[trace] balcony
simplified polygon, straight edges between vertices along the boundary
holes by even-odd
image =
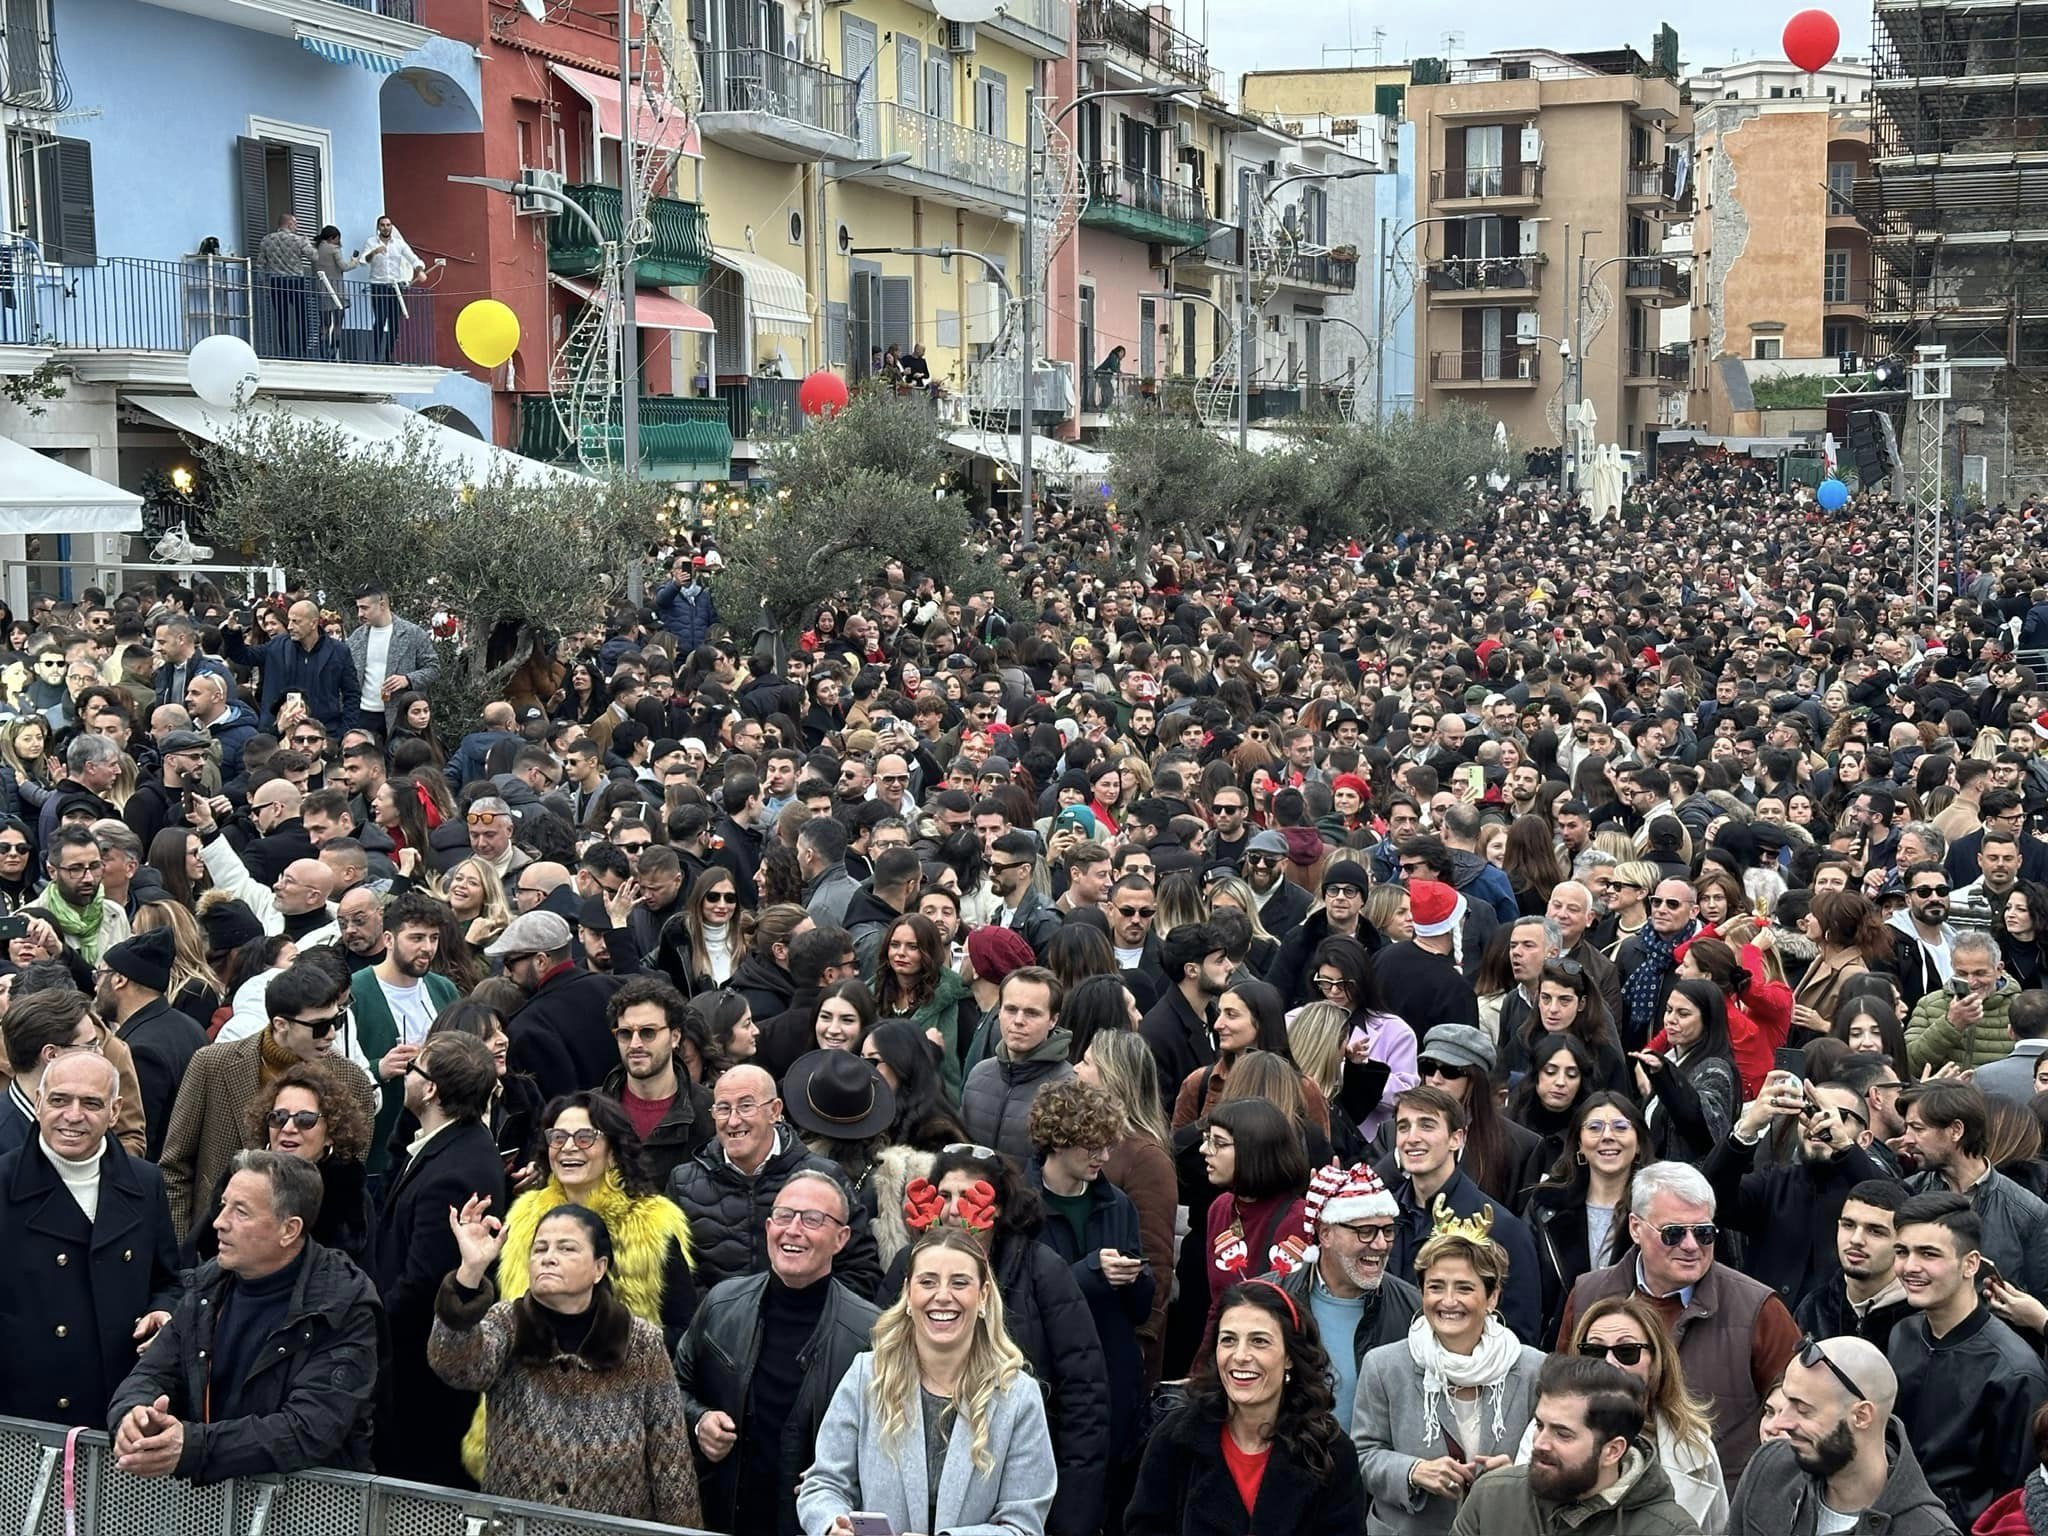
[[[1074,34],[1072,0],[1005,0],[993,17],[975,24],[978,28],[1034,57],[1051,60],[1064,59],[1069,53]],[[932,0],[911,0],[920,10],[936,13]]]
[[[652,229],[652,242],[638,257],[635,276],[639,287],[695,286],[705,280],[713,257],[707,217],[697,204],[660,197],[651,199],[645,212]],[[602,253],[591,246],[589,229],[572,216],[558,215],[551,219],[548,270],[559,276],[588,276],[602,270]],[[590,215],[609,243],[621,239],[622,196],[618,188],[600,184],[571,184],[562,192]]]
[[[1541,354],[1532,348],[1503,347],[1495,349],[1432,352],[1430,359],[1430,382],[1434,385],[1453,388],[1529,387],[1540,381]]]
[[[1540,201],[1542,193],[1542,167],[1517,163],[1503,165],[1471,166],[1433,171],[1430,178],[1430,196],[1433,204],[1454,207],[1504,208],[1516,205],[1534,205]]]
[[[717,386],[717,397],[725,403],[729,435],[736,442],[763,442],[789,437],[799,430],[803,419],[797,403],[801,380],[756,376],[721,380]]]
[[[1669,204],[1675,208],[1679,200],[1676,172],[1671,166],[1646,164],[1633,166],[1626,172],[1625,197],[1631,205]]]
[[[698,124],[704,137],[760,159],[796,163],[814,162],[827,157],[850,157],[856,151],[855,84],[842,75],[759,48],[706,51],[700,59],[704,101]]]
[[[639,403],[640,468],[651,478],[673,480],[723,480],[729,476],[733,440],[727,404],[723,399],[643,396]],[[549,394],[526,394],[521,396],[519,453],[542,462],[564,464],[578,463],[577,449],[563,429]],[[622,459],[622,431],[615,417],[610,423],[603,455],[607,462],[618,463]]]
[[[1122,165],[1098,164],[1087,167],[1088,199],[1080,218],[1084,225],[1117,233],[1132,239],[1183,247],[1203,242],[1208,230],[1205,207],[1199,190]]]
[[[1690,274],[1675,261],[1659,258],[1630,258],[1624,269],[1624,286],[1631,296],[1650,298],[1661,303],[1683,303],[1690,299]]]
[[[1685,384],[1688,376],[1688,359],[1684,354],[1637,348],[1628,350],[1626,365],[1626,375],[1630,382],[1664,385]]]
[[[957,207],[994,215],[1023,214],[1025,203],[1026,155],[1022,145],[891,102],[869,102],[860,107],[859,122],[862,157],[882,158],[900,154],[910,157],[905,164],[873,167],[849,178]]]
[[[1310,252],[1296,249],[1280,264],[1276,275],[1283,285],[1334,294],[1350,293],[1356,289],[1358,258],[1354,255],[1338,255],[1330,251]]]
[[[1220,72],[1211,70],[1205,45],[1144,7],[1117,0],[1082,0],[1078,12],[1079,56],[1086,61],[1107,54],[1119,54],[1162,83],[1187,83],[1220,96],[1223,82]]]
[[[185,383],[185,356],[198,341],[214,335],[237,335],[266,359],[293,366],[289,375],[271,374],[268,382],[309,388],[415,390],[431,387],[404,370],[436,367],[435,293],[408,288],[400,300],[374,295],[368,280],[344,278],[339,324],[323,339],[324,308],[312,278],[253,273],[247,259],[195,257],[168,261],[110,257],[90,266],[44,267],[30,259],[0,263],[0,346],[34,347],[72,354],[66,365],[87,382]]]
[[[1512,258],[1447,258],[1427,264],[1425,282],[1434,300],[1441,302],[1494,301],[1532,297],[1540,287],[1540,274],[1545,263],[1541,254]]]
[[[1302,414],[1304,407],[1303,390],[1298,387],[1283,387],[1278,385],[1253,383],[1247,399],[1247,421],[1252,423],[1288,419]]]
[[[301,43],[310,51],[339,64],[352,58],[345,50],[352,49],[396,62],[437,36],[422,20],[420,0],[147,0],[157,6],[210,21]]]
[[[965,406],[978,426],[1008,431],[1016,428],[1021,366],[1014,356],[985,364],[973,371],[965,395]],[[1034,424],[1049,426],[1066,420],[1075,410],[1074,366],[1071,361],[1040,361],[1034,366],[1032,382],[1032,417]]]

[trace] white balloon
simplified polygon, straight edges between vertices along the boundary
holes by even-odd
[[[1001,0],[935,0],[935,8],[939,16],[950,21],[962,23],[979,23],[992,19],[1002,7]]]
[[[258,356],[247,342],[233,335],[215,335],[200,341],[188,354],[188,379],[196,395],[208,404],[224,409],[240,409],[252,403],[261,387],[262,369]]]

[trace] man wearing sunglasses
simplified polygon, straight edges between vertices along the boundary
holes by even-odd
[[[1906,897],[1906,907],[1887,919],[1887,927],[1894,931],[1893,952],[1901,997],[1909,1010],[1927,994],[1942,987],[1953,973],[1950,950],[1959,930],[1949,923],[1951,884],[1944,866],[1936,861],[1912,864],[1900,875]]]
[[[1577,1314],[1603,1297],[1641,1294],[1659,1311],[1676,1340],[1688,1387],[1714,1402],[1714,1440],[1726,1483],[1733,1488],[1756,1449],[1765,1388],[1781,1373],[1799,1345],[1799,1331],[1785,1303],[1768,1286],[1716,1261],[1715,1192],[1703,1173],[1687,1164],[1665,1161],[1638,1169],[1630,1191],[1629,1236],[1637,1251],[1617,1264],[1582,1275],[1574,1286],[1560,1324],[1559,1337],[1570,1336]]]

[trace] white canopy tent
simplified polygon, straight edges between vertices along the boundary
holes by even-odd
[[[142,498],[7,438],[0,438],[0,535],[140,533]]]

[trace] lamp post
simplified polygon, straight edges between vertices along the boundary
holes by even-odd
[[[1595,230],[1582,232],[1575,296],[1576,309],[1570,328],[1577,350],[1576,363],[1568,368],[1568,387],[1571,410],[1575,412],[1584,399],[1584,357],[1590,350],[1590,339],[1585,332],[1586,307],[1594,279],[1604,268],[1621,263],[1672,261],[1674,265],[1691,257],[1683,253],[1640,255],[1622,253],[1597,261],[1589,268],[1586,264],[1583,242],[1583,235],[1600,232]],[[1576,490],[1580,458],[1574,449],[1569,458],[1571,473],[1566,485],[1567,490]]]

